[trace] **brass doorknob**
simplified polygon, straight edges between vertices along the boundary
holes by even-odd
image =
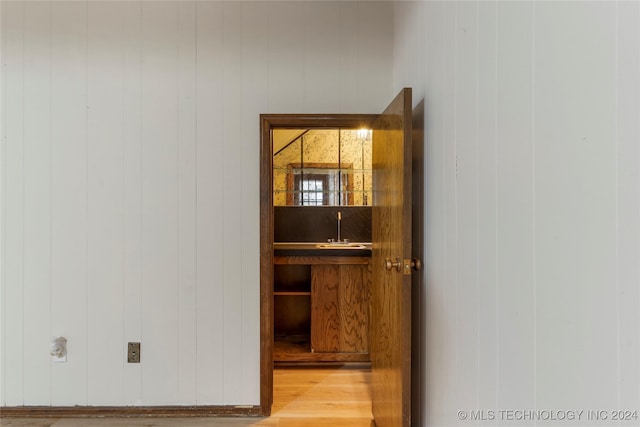
[[[420,271],[422,268],[423,267],[422,262],[419,258],[414,258],[411,262],[410,264],[412,268],[416,271]]]
[[[396,261],[392,261],[390,258],[386,258],[384,262],[385,269],[388,271],[392,270],[394,267],[399,273],[401,270],[401,262],[400,258],[396,258]]]

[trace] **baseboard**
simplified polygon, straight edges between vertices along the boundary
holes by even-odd
[[[262,416],[261,408],[257,406],[117,406],[14,406],[8,407],[3,405],[0,409],[0,418],[78,418],[155,417],[161,418],[178,417],[255,417]]]

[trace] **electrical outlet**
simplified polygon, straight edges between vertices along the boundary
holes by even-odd
[[[140,363],[140,342],[129,342],[128,345],[128,363]]]

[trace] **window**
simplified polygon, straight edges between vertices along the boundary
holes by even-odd
[[[325,196],[324,191],[327,187],[327,176],[315,175],[304,176],[300,174],[295,176],[295,186],[294,195],[296,196],[295,205],[315,206],[320,205],[327,205],[327,199]]]
[[[329,205],[336,206],[353,204],[353,184],[350,178],[353,165],[347,164],[331,164],[307,163],[302,167],[298,164],[289,164],[289,170],[287,182],[287,205],[300,206],[316,206]]]

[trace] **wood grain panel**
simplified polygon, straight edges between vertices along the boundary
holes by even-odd
[[[340,285],[339,280],[339,272],[340,266],[334,265],[327,266],[323,265],[317,265],[312,267],[311,279],[312,289],[312,322],[311,339],[312,351],[317,352],[338,352],[340,349],[340,334],[339,289]]]
[[[340,327],[339,342],[339,350],[345,352],[367,353],[369,350],[368,330],[369,326],[369,296],[368,266],[358,265],[343,265],[339,267],[339,285],[338,294]]]
[[[274,264],[300,264],[307,265],[348,264],[358,264],[367,265],[371,262],[369,257],[356,257],[346,256],[342,257],[338,256],[274,256]]]
[[[385,271],[384,259],[411,259],[411,89],[404,89],[394,100],[374,124],[373,139],[373,202],[372,241],[373,245],[372,270],[371,321],[372,401],[375,421],[379,427],[392,427],[409,426],[411,422],[410,400],[411,362],[411,277],[395,270]]]
[[[331,353],[311,352],[310,341],[308,336],[305,343],[293,342],[290,340],[283,340],[278,337],[274,343],[274,363],[278,366],[286,366],[293,365],[297,366],[322,364],[322,366],[329,365],[347,363],[367,363],[370,361],[368,353]]]
[[[369,301],[368,294],[368,271],[367,266],[357,265],[314,265],[312,269],[312,318],[311,323],[312,329],[311,338],[313,352],[364,353],[368,352]]]

